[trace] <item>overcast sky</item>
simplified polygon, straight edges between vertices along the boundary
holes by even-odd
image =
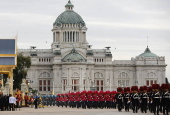
[[[99,48],[102,49],[107,46],[111,46],[112,48],[113,60],[129,60],[133,57],[135,57],[144,52],[144,51],[147,46],[147,35],[148,37],[148,45],[151,51],[159,56],[165,56],[166,60],[167,67],[166,74],[170,81],[170,20],[170,0],[71,0],[74,6],[74,11],[81,15],[85,22],[88,29],[87,34],[87,40],[95,49]],[[27,49],[31,46],[37,46],[38,49],[47,49],[51,48],[52,38],[52,34],[51,30],[53,26],[53,23],[56,19],[65,9],[64,7],[69,0],[0,0],[0,38],[7,38],[15,36],[18,31],[18,48],[22,48]]]

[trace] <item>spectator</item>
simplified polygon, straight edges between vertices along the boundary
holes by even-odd
[[[35,107],[36,110],[38,107],[38,97],[35,97],[34,103]]]
[[[4,99],[3,94],[0,94],[0,110],[3,111],[4,109]]]
[[[9,109],[11,112],[11,107],[13,112],[15,110],[14,107],[16,103],[16,98],[14,97],[10,94],[9,95]]]
[[[4,110],[8,111],[9,109],[9,96],[8,95],[6,96],[5,94],[4,99],[4,108],[5,106]]]

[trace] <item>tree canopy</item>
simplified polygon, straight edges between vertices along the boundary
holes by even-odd
[[[28,68],[30,68],[31,64],[31,58],[28,56],[23,56],[21,52],[20,54],[17,55],[17,66],[13,71],[13,76],[14,74],[13,78],[14,82],[12,83],[14,84],[13,88],[16,89],[16,88],[20,89],[21,87],[22,79],[25,78],[26,78],[27,74]]]

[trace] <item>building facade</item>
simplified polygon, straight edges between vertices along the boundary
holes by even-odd
[[[106,47],[106,49],[93,49],[91,45],[87,41],[86,36],[87,28],[85,23],[79,14],[78,14],[73,10],[74,6],[69,0],[65,7],[65,11],[59,15],[53,24],[53,30],[52,28],[53,38],[53,42],[51,45],[51,49],[37,49],[33,46],[29,49],[19,49],[19,53],[23,53],[23,55],[27,56],[31,56],[32,63],[31,68],[28,70],[27,81],[34,81],[30,84],[33,89],[37,89],[41,94],[50,94],[53,90],[55,94],[60,93],[88,90],[116,90],[117,87],[129,87],[135,85],[140,86],[145,85],[149,86],[155,83],[161,84],[165,82],[165,76],[166,70],[165,57],[160,57],[150,51],[151,50],[147,47],[143,53],[130,60],[112,60],[112,54],[109,47]]]

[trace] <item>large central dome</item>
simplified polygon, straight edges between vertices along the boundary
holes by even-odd
[[[62,24],[79,24],[80,27],[84,27],[85,25],[85,23],[80,15],[73,11],[73,7],[74,7],[70,1],[67,1],[69,2],[65,5],[66,11],[65,11],[58,16],[56,20],[53,24],[53,25],[60,26]]]

